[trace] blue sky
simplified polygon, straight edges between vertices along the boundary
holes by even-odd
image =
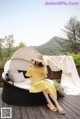
[[[14,36],[16,46],[20,41],[23,41],[27,46],[34,45],[40,45],[50,40],[52,37],[57,36],[61,37],[65,37],[65,33],[61,30],[64,29],[64,25],[67,23],[70,18],[71,17],[76,16],[80,21],[80,4],[80,0],[0,0],[0,36],[1,38],[7,35],[13,34]],[[61,2],[59,1],[68,2],[78,2],[79,4],[79,5],[45,5],[45,2],[52,2],[50,1],[55,2]]]

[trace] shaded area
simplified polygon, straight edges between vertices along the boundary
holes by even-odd
[[[50,111],[47,107],[48,106],[29,106],[25,107],[19,106],[9,105],[5,103],[4,104],[2,103],[1,94],[2,89],[0,89],[0,109],[3,105],[3,107],[11,107],[12,109],[12,119],[80,119],[80,96],[76,96],[66,95],[65,97],[61,98],[58,99],[61,105],[65,110],[66,111],[65,115],[61,115],[57,112],[54,113]]]

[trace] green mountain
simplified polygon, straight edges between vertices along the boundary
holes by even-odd
[[[67,53],[69,49],[70,51],[69,45],[69,41],[67,39],[63,39],[58,37],[53,37],[53,38],[44,44],[43,44],[39,46],[34,46],[34,48],[38,50],[41,54],[46,55],[57,55],[66,54],[66,51]]]

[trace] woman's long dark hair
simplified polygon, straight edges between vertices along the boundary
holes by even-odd
[[[48,73],[46,65],[43,65],[41,61],[38,65],[40,67],[44,67],[46,71],[46,75]],[[36,65],[36,61],[34,61],[34,65]]]
[[[40,67],[44,67],[44,66],[41,61],[38,66]],[[34,65],[36,65],[36,61],[35,60]]]

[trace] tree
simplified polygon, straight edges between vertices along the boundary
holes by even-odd
[[[3,66],[7,60],[9,60],[13,53],[20,48],[27,46],[24,44],[26,43],[21,42],[17,45],[19,46],[14,47],[14,40],[15,42],[14,37],[13,35],[9,35],[7,36],[3,37],[5,38],[0,38],[0,66]]]
[[[68,39],[70,42],[72,51],[76,54],[78,53],[80,49],[79,50],[80,46],[80,21],[78,21],[76,17],[71,17],[67,24],[64,26],[66,30],[65,31],[67,35]]]
[[[12,35],[7,35],[9,36],[5,36],[6,44],[5,43],[6,47],[6,56],[9,57],[11,56],[12,51],[14,44],[14,36]]]
[[[24,43],[21,41],[18,46],[20,48],[27,46],[24,44],[26,43]]]
[[[0,59],[2,62],[3,55],[2,51],[3,53],[3,43],[6,41],[2,38],[0,38]]]
[[[19,49],[23,47],[26,47],[25,43],[23,43],[22,41],[15,47],[14,48],[14,52]]]

